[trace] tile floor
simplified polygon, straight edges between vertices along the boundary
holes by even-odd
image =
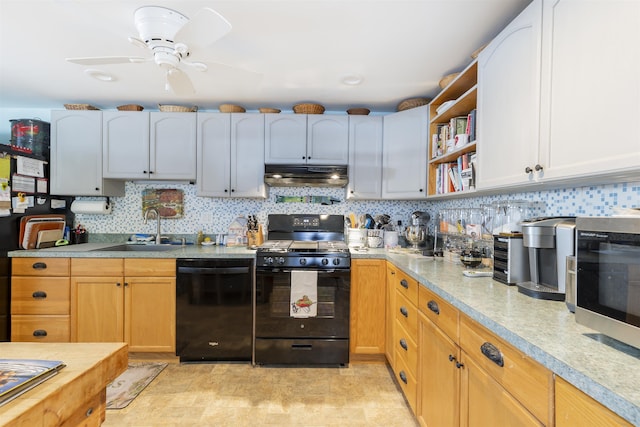
[[[188,364],[170,363],[156,379],[126,408],[119,410],[108,410],[104,427],[140,426],[327,426],[358,426],[413,427],[418,425],[398,386],[394,382],[392,373],[384,363],[351,363],[348,368],[304,367],[253,367],[249,364]]]

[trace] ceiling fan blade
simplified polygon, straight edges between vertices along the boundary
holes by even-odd
[[[176,68],[168,70],[166,75],[167,79],[167,87],[177,95],[191,95],[195,93],[195,90],[191,81],[188,75],[182,71]]]
[[[203,8],[192,18],[176,33],[175,40],[192,46],[207,47],[225,35],[231,30],[232,26],[224,17],[214,10],[209,8]]]
[[[70,58],[66,58],[66,61],[77,64],[84,65],[105,65],[110,64],[133,63],[138,63],[147,61],[149,59],[142,57],[114,57],[90,57]]]

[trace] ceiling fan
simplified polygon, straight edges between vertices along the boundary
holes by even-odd
[[[140,37],[129,37],[128,40],[134,45],[151,50],[152,57],[135,57],[121,56],[65,58],[69,62],[84,65],[95,65],[148,62],[153,60],[159,67],[166,71],[166,89],[170,90],[179,95],[186,95],[196,93],[191,80],[181,66],[186,66],[202,72],[207,71],[208,67],[205,62],[194,62],[189,59],[192,48],[200,48],[209,46],[229,32],[232,26],[222,15],[210,8],[203,8],[191,19],[174,10],[158,6],[144,6],[136,10],[134,14],[134,22]]]

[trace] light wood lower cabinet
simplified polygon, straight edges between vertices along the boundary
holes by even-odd
[[[383,355],[385,351],[385,318],[380,314],[385,312],[386,286],[385,288],[386,265],[384,260],[376,259],[352,259],[351,264],[350,336],[350,353],[356,355]]]
[[[418,369],[417,418],[421,426],[516,426],[534,426],[553,425],[553,394],[552,373],[498,337],[463,314],[426,287],[419,287]]]
[[[576,388],[560,377],[555,376],[555,422],[556,427],[594,426],[604,427],[625,426],[633,426],[631,424],[581,391]]]
[[[12,258],[11,296],[11,342],[70,342],[70,314],[69,295],[70,291],[69,270],[69,258]]]
[[[71,313],[72,317],[71,340],[78,342],[128,342],[130,352],[175,352],[175,259],[121,259],[75,258],[71,260]]]

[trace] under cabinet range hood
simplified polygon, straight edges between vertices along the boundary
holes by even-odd
[[[288,187],[301,186],[324,187],[344,187],[348,183],[347,166],[317,165],[291,165],[267,164],[265,167],[265,173],[264,182],[268,185],[274,187]]]

